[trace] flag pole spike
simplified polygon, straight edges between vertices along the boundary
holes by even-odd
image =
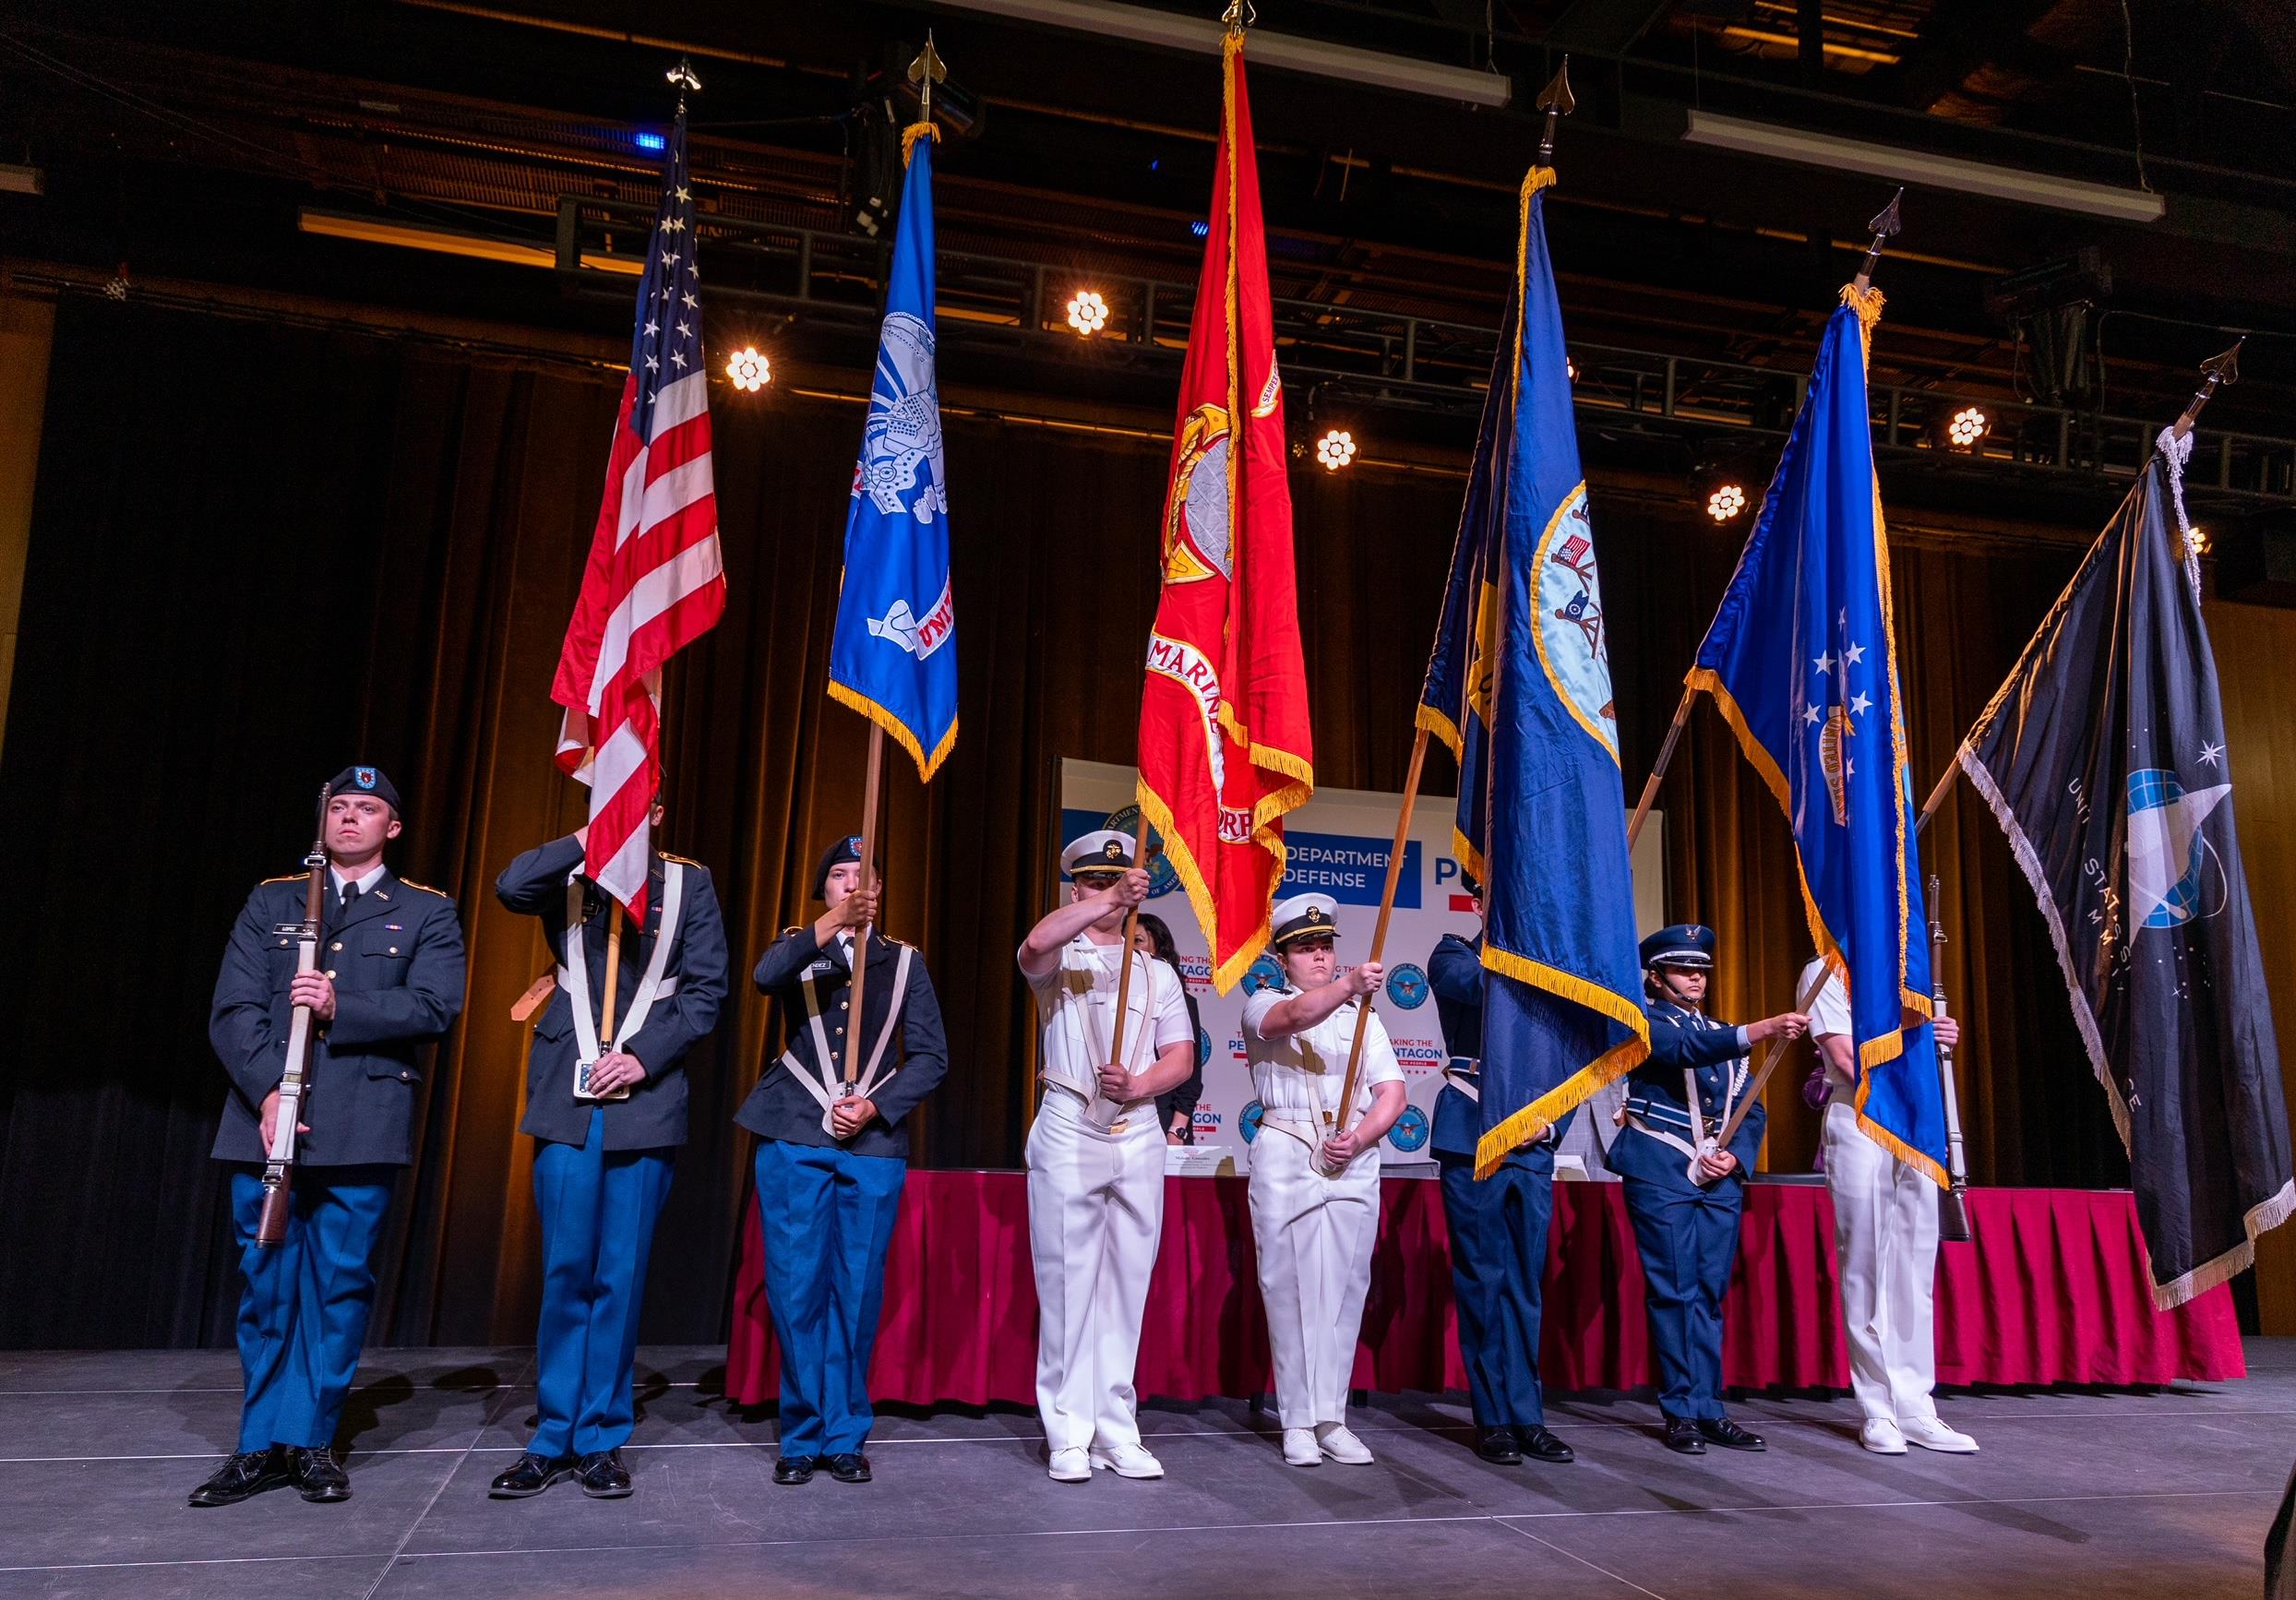
[[[1568,57],[1567,54],[1562,56],[1557,72],[1541,91],[1535,103],[1535,108],[1546,113],[1535,165],[1551,166],[1554,143],[1559,117],[1571,115],[1575,108],[1575,101],[1568,81]]]
[[[665,75],[668,82],[678,90],[678,111],[681,115],[687,111],[686,97],[688,92],[700,93],[702,89],[701,82],[694,73],[688,57],[682,56],[677,65]]]
[[[2173,436],[2181,440],[2191,432],[2199,415],[2219,387],[2238,382],[2237,358],[2247,336],[2242,333],[2231,347],[2203,363],[2200,369],[2205,379],[2173,425]]]
[[[1873,237],[1855,280],[1856,288],[1861,294],[1870,288],[1871,277],[1881,257],[1886,241],[1901,231],[1900,206],[1905,191],[1901,185],[1885,208],[1866,224]]]
[[[1400,881],[1400,877],[1429,739],[1429,730],[1421,725],[1417,731],[1406,776],[1380,908],[1367,962],[1380,962]],[[1359,1004],[1337,1116],[1336,1132],[1345,1134],[1353,1116],[1354,1104],[1360,1081],[1361,1060],[1373,1006],[1371,997],[1366,996]]]
[[[1221,18],[1229,37],[1240,38],[1250,27],[1256,22],[1256,9],[1246,0],[1230,0]]]
[[[919,122],[928,124],[932,121],[931,105],[932,85],[946,79],[945,66],[937,52],[932,34],[929,30],[923,49],[907,69],[906,76],[908,81],[918,86],[920,98]]]

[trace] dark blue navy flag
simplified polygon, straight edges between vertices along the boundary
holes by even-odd
[[[1866,378],[1866,337],[1882,304],[1879,292],[1849,289],[1827,326],[1808,390],[1757,522],[1687,682],[1708,690],[1786,813],[1795,837],[1807,923],[1819,954],[1846,980],[1860,1070],[1855,1106],[1861,1130],[1943,1187],[1946,1139],[1941,1080],[1926,1020],[1931,1009],[1929,946],[1911,821],[1913,809],[1894,641],[1887,545],[1872,459]]]
[[[932,126],[921,123],[903,140],[910,153],[862,450],[855,470],[839,607],[831,649],[829,695],[877,722],[912,755],[922,781],[929,781],[954,745],[958,717],[958,686],[948,504],[937,385],[934,227],[931,196]]]
[[[2180,1305],[2252,1263],[2254,1237],[2296,1211],[2296,1191],[2274,1024],[2234,823],[2232,770],[2197,582],[2167,515],[2169,467],[2157,452],[1962,746],[1958,762],[1999,818],[2050,927],[2078,1028],[2125,1145],[2158,1307]]]
[[[1462,770],[1453,842],[1461,860],[1484,881],[1486,975],[1477,1176],[1495,1171],[1510,1152],[1559,1126],[1575,1106],[1648,1056],[1602,598],[1578,454],[1563,334],[1544,231],[1543,194],[1554,173],[1534,167],[1522,187],[1517,282],[1504,322],[1417,722],[1450,745]]]

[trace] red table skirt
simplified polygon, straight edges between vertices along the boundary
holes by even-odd
[[[2170,1313],[2152,1311],[2132,1195],[2124,1191],[1976,1190],[1969,1197],[1976,1244],[1941,1248],[1936,1320],[1940,1383],[2144,1385],[2246,1375],[2230,1295],[2222,1285]],[[1034,1403],[1035,1308],[1022,1173],[915,1170],[910,1175],[891,1247],[870,1392],[879,1400],[917,1404]],[[1272,1384],[1244,1178],[1167,1179],[1165,1222],[1136,1373],[1141,1393],[1180,1400],[1253,1396]],[[1732,1387],[1847,1389],[1849,1376],[1836,1281],[1831,1200],[1823,1186],[1751,1185],[1739,1260],[1726,1307],[1725,1377]],[[1545,1288],[1540,1374],[1553,1391],[1624,1390],[1656,1383],[1640,1265],[1620,1184],[1559,1182]],[[1465,1389],[1454,1333],[1445,1218],[1435,1181],[1389,1178],[1382,1186],[1382,1213],[1354,1381],[1376,1391]],[[778,1367],[761,1281],[759,1232],[745,1225],[725,1387],[736,1403],[754,1405],[778,1396]]]

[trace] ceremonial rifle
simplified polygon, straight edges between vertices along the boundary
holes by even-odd
[[[1947,1127],[1949,1187],[1939,1192],[1939,1237],[1948,1242],[1969,1242],[1973,1237],[1967,1204],[1967,1188],[1962,1132],[1958,1117],[1953,1049],[1940,1043],[1936,1045],[1942,1081],[1943,1103]],[[1943,981],[1943,953],[1947,938],[1939,908],[1940,878],[1934,872],[1928,878],[1929,907],[1931,916],[1933,1019],[1947,1016],[1947,998]]]
[[[282,1078],[262,1180],[264,1192],[256,1239],[259,1246],[274,1247],[283,1243],[287,1233],[293,1169],[297,1161],[298,1131],[313,1045],[314,1019],[311,1007],[298,1004],[293,1009]],[[317,971],[328,862],[323,838],[332,786],[322,785],[319,793],[317,835],[305,862],[307,873],[304,918],[299,924],[281,925],[273,931],[291,934],[297,939],[297,976]]]

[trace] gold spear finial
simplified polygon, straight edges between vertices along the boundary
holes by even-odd
[[[2233,346],[2203,363],[2201,368],[2205,380],[2201,388],[2197,389],[2173,426],[2173,436],[2181,439],[2191,432],[2201,412],[2219,387],[2238,382],[2237,357],[2246,337],[2243,333]]]
[[[668,82],[679,90],[679,108],[681,112],[685,109],[685,97],[688,92],[700,93],[702,88],[701,82],[692,70],[689,59],[682,57],[679,63],[665,75]]]
[[[1221,18],[1230,37],[1241,37],[1249,27],[1256,23],[1256,9],[1246,0],[1229,0]]]
[[[1568,54],[1561,58],[1557,72],[1542,90],[1535,102],[1535,108],[1547,113],[1535,164],[1550,167],[1558,118],[1572,114],[1575,108],[1575,101],[1568,81]]]
[[[906,77],[908,81],[918,86],[920,103],[919,122],[931,123],[931,97],[933,85],[945,80],[947,75],[944,64],[936,50],[932,35],[929,30],[923,50],[907,69]]]
[[[1901,232],[1899,209],[1905,190],[1900,186],[1885,208],[1866,224],[1873,237],[1855,280],[1856,290],[1861,294],[1870,288],[1871,277],[1887,240]]]

